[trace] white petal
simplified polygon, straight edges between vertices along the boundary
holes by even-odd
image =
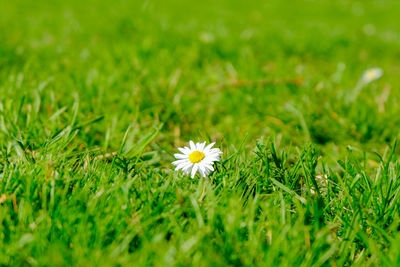
[[[213,147],[215,143],[216,142],[213,142],[211,143],[204,148],[207,149],[211,149],[211,147]]]
[[[184,154],[189,154],[190,153],[190,149],[187,147],[183,147],[185,148],[178,148],[178,150]]]
[[[221,154],[222,153],[220,149],[218,148],[213,148],[215,149],[210,149],[210,152],[208,153],[214,153]]]
[[[175,169],[175,171],[177,171],[184,168],[186,165],[187,167],[187,163],[181,163],[180,165],[179,163]]]
[[[188,157],[188,155],[182,154],[174,154],[174,157],[177,159],[187,159]]]
[[[211,159],[211,158],[218,159],[219,161],[220,157],[219,154],[213,153],[214,154],[209,154],[205,156],[206,158]]]
[[[192,140],[191,139],[189,143],[191,151],[192,152],[196,150],[196,146]]]
[[[198,164],[194,164],[194,165],[191,171],[191,178],[195,178],[194,177],[198,169]]]
[[[207,170],[214,171],[214,169],[212,165],[211,164],[206,164],[208,165],[205,165],[206,170],[209,169]]]
[[[190,164],[188,168],[183,170],[183,172],[187,175],[189,175],[191,172],[194,165],[192,164],[191,166]]]
[[[211,159],[213,158],[209,159],[211,158],[206,156],[202,161],[202,164],[213,164],[214,160]]]
[[[203,152],[204,150],[204,149],[206,142],[202,142],[204,143],[198,143],[197,145],[197,149],[198,151]]]
[[[213,162],[218,161],[220,160],[219,156],[206,156],[204,160],[202,161],[211,162],[209,161]]]
[[[186,159],[180,159],[182,160],[178,160],[171,163],[176,166],[182,163],[187,162],[189,161]]]
[[[195,143],[195,150],[198,151],[199,149],[199,147],[201,143]]]
[[[209,161],[204,161],[201,163],[205,166],[211,165],[215,162]]]
[[[203,165],[201,164],[199,164],[199,166],[198,170],[201,176],[204,177],[205,177],[205,169]]]
[[[186,166],[185,164],[185,167],[181,170],[185,172],[192,169],[190,168],[193,167],[193,163],[189,162]]]
[[[210,144],[205,147],[203,151],[205,153],[210,151],[211,147],[214,147],[212,146],[216,143],[214,142]]]

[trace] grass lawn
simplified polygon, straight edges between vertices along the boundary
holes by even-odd
[[[395,0],[379,1],[308,1],[298,0],[276,1],[234,0],[174,1],[16,0],[0,0],[0,266],[393,266],[400,266],[400,146],[396,141],[400,135],[400,2]],[[175,172],[171,164],[178,147],[187,146],[189,140],[213,142],[224,152],[207,179],[197,176],[193,179],[181,172]],[[364,71],[375,67],[383,69],[382,77],[368,83],[362,81]]]

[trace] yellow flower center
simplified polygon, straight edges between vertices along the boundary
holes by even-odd
[[[193,163],[197,163],[203,160],[205,156],[203,152],[197,151],[193,151],[189,156],[189,160]]]

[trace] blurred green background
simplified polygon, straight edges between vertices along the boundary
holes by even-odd
[[[36,142],[60,128],[73,102],[75,92],[81,100],[78,119],[105,115],[105,119],[79,135],[87,146],[100,145],[106,150],[113,150],[118,145],[126,128],[133,122],[143,129],[162,122],[164,126],[159,141],[169,143],[198,138],[223,139],[227,145],[239,145],[246,134],[249,142],[261,136],[271,136],[287,143],[301,144],[309,140],[328,147],[331,154],[341,143],[365,145],[377,149],[397,137],[399,126],[398,106],[399,92],[399,21],[394,19],[400,9],[400,3],[396,1],[203,1],[113,1],[1,1],[0,22],[0,86],[2,101],[18,101],[21,97],[32,98],[35,90],[41,99],[42,109],[37,119],[43,122],[61,107],[67,107],[58,124],[43,131],[42,124],[32,123],[35,132],[22,133],[22,137]],[[353,105],[344,105],[347,92],[352,90],[365,69],[375,66],[384,69],[384,77],[365,89]],[[277,82],[257,85],[257,81],[265,79]],[[245,86],[228,86],[238,81],[245,81]],[[105,143],[104,137],[108,130],[110,139]],[[303,82],[291,84],[292,79]],[[390,95],[385,100],[385,92]]]
[[[171,163],[177,146],[186,145],[188,141],[216,141],[226,159],[243,144],[245,153],[252,151],[259,138],[274,140],[277,148],[289,149],[290,164],[299,158],[297,151],[312,142],[329,168],[341,171],[339,177],[347,175],[336,162],[346,158],[348,145],[369,156],[363,168],[375,171],[379,161],[373,152],[381,154],[400,136],[400,19],[400,1],[304,1],[300,0],[276,1],[209,1],[112,1],[0,0],[0,188],[8,197],[0,208],[3,259],[0,263],[79,265],[102,263],[132,264],[144,252],[148,260],[165,253],[165,262],[172,262],[174,252],[184,265],[193,259],[185,251],[186,247],[198,249],[197,260],[219,264],[256,264],[265,251],[277,256],[270,261],[276,263],[295,248],[304,249],[302,256],[317,265],[334,242],[354,256],[345,254],[340,262],[353,262],[355,254],[375,264],[377,247],[366,245],[351,235],[351,250],[340,240],[329,235],[338,226],[303,225],[302,216],[318,214],[320,206],[297,206],[286,190],[277,191],[260,204],[271,219],[253,219],[257,205],[243,207],[236,182],[244,172],[258,173],[257,164],[243,156],[240,160],[230,161],[223,180],[228,189],[209,186],[209,206],[205,208],[212,219],[214,213],[221,217],[205,228],[204,237],[196,235],[199,209],[194,199],[202,191],[202,184],[189,180],[173,181]],[[150,159],[139,176],[129,177],[112,163],[89,166],[88,176],[85,158],[119,150],[126,139],[132,147],[160,124],[161,130],[145,151]],[[348,101],[364,71],[372,67],[379,67],[385,72],[381,78],[365,86],[355,101]],[[250,225],[259,227],[251,244],[239,242],[245,235],[239,223],[242,218]],[[353,225],[341,224],[342,217],[324,210],[327,223],[339,223],[338,236],[353,229]],[[271,248],[260,241],[267,235],[279,236],[286,229],[290,233]],[[228,257],[237,247],[226,247],[237,242],[250,248],[238,259]],[[310,249],[304,247],[309,232],[322,240]],[[349,221],[357,217],[342,210],[344,196],[333,200]],[[231,226],[224,215],[233,210],[237,211]],[[377,236],[377,243],[389,249],[392,244]],[[287,265],[301,263],[303,258],[288,258]],[[296,209],[300,213],[284,215],[286,199],[286,209]],[[382,233],[396,232],[393,224]],[[354,205],[368,207],[366,203],[354,201]],[[373,220],[378,223],[383,218],[376,215]],[[292,228],[283,229],[285,220]],[[143,228],[136,229],[137,222],[142,222]],[[182,220],[188,228],[179,228]],[[158,224],[158,219],[168,221]]]

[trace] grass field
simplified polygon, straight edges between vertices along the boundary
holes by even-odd
[[[395,144],[400,132],[400,36],[400,1],[235,1],[156,1],[0,0],[0,266],[317,266],[400,266],[400,146]],[[198,177],[194,179],[175,171],[171,164],[178,147],[188,145],[189,140],[214,142],[223,151],[222,160],[215,165],[216,170],[206,179]],[[384,72],[382,77],[364,86],[359,86],[364,70],[378,66]],[[203,202],[199,201],[204,187],[206,193]]]

